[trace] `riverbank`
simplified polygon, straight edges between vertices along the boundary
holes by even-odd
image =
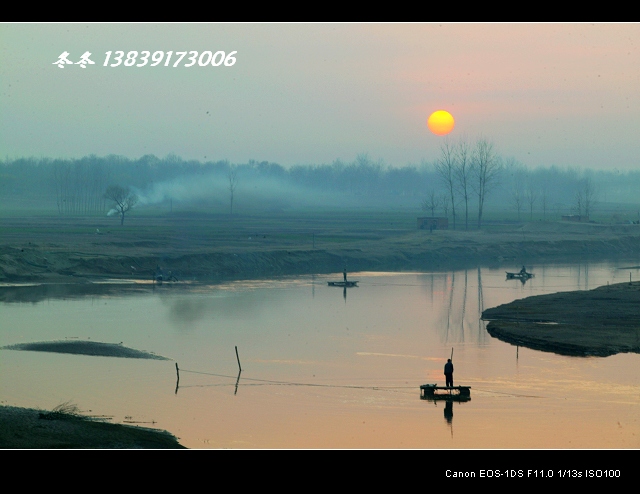
[[[506,266],[510,269],[542,262],[567,262],[640,258],[640,225],[611,225],[553,222],[489,225],[481,230],[446,230],[430,232],[418,229],[404,217],[371,215],[288,216],[276,219],[264,217],[218,217],[199,215],[175,215],[168,217],[131,217],[123,228],[104,218],[1,218],[0,223],[0,283],[72,283],[103,278],[140,279],[150,280],[158,270],[182,280],[210,281],[259,278],[286,275],[341,272],[345,265],[349,271],[387,271],[457,269],[483,265],[491,267]]]
[[[51,411],[5,406],[0,406],[0,448],[7,449],[183,449],[176,437],[165,431],[120,424],[114,424],[84,416],[75,412],[74,407],[68,405],[61,411],[55,410]]]
[[[511,344],[564,355],[577,356],[606,356],[627,352],[640,353],[640,327],[638,323],[638,308],[640,304],[640,282],[626,282],[601,287],[591,290],[559,293],[529,297],[486,310],[482,314],[482,319],[488,321],[487,330],[490,335]]]

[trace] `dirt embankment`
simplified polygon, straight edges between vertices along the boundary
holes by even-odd
[[[490,321],[487,326],[487,330],[492,336],[512,344],[565,355],[582,356],[607,356],[623,352],[640,353],[640,321],[638,317],[640,304],[640,282],[627,282],[599,287],[594,290],[559,293],[529,297],[486,310],[482,313],[482,319]]]
[[[114,424],[73,413],[4,406],[0,406],[0,448],[7,449],[185,449],[179,443],[176,437],[165,431],[120,424]]]
[[[340,272],[346,264],[349,271],[453,269],[481,265],[497,266],[505,264],[513,267],[541,262],[569,262],[623,258],[640,258],[640,225],[617,226],[562,223],[539,223],[494,227],[472,231],[428,231],[403,228],[388,228],[383,223],[361,226],[355,220],[334,228],[327,226],[311,232],[294,221],[256,225],[248,220],[240,220],[224,228],[214,228],[214,224],[205,220],[188,222],[157,217],[141,226],[98,228],[88,220],[75,220],[78,224],[57,219],[58,225],[45,224],[5,225],[0,241],[0,282],[69,282],[100,278],[127,278],[150,279],[158,269],[181,280],[216,280],[266,277],[284,275]]]

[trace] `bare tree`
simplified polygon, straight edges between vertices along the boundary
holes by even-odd
[[[583,203],[584,201],[582,192],[581,188],[575,192],[574,199],[574,201],[572,209],[576,214],[581,216],[583,213]]]
[[[501,162],[494,148],[493,143],[484,138],[480,138],[477,142],[473,154],[473,175],[474,179],[472,187],[478,196],[478,228],[481,228],[483,211],[486,198],[492,187],[495,186],[501,169]]]
[[[513,207],[517,212],[517,220],[521,221],[521,213],[524,208],[525,198],[525,194],[523,184],[525,180],[526,171],[523,165],[514,158],[512,157],[506,159],[504,167],[505,176],[511,178],[512,188],[510,195],[510,201]]]
[[[229,186],[230,196],[230,214],[233,215],[233,208],[234,192],[237,186],[237,169],[234,165],[230,165],[228,173]]]
[[[547,210],[549,206],[548,201],[548,189],[547,182],[545,181],[542,186],[541,197],[541,206],[543,213],[543,221],[546,221],[546,216]]]
[[[589,218],[592,213],[594,208],[597,203],[597,190],[590,177],[588,177],[579,181],[577,189],[575,193],[572,208],[575,213],[579,215],[583,215]]]
[[[456,228],[455,194],[456,182],[455,172],[456,162],[456,155],[455,151],[456,147],[450,140],[446,138],[441,146],[441,157],[435,162],[435,169],[444,184],[447,191],[450,196],[453,220],[453,228]]]
[[[529,207],[530,213],[530,221],[534,220],[533,219],[533,210],[536,202],[538,198],[538,192],[534,188],[530,182],[525,189],[525,199]]]
[[[595,207],[597,203],[597,189],[591,178],[587,177],[582,181],[582,185],[583,203],[585,214],[588,218],[592,214]]]
[[[128,187],[123,187],[116,185],[110,185],[107,189],[104,195],[105,198],[114,202],[114,208],[119,213],[121,220],[121,225],[123,225],[125,214],[137,204],[138,200],[137,195],[132,193]]]
[[[431,216],[434,217],[435,215],[435,210],[439,207],[441,202],[439,197],[438,197],[433,189],[432,189],[428,196],[422,203],[422,209],[426,211],[431,211]]]
[[[468,230],[468,207],[470,195],[470,186],[472,162],[471,159],[471,149],[469,144],[465,139],[461,139],[458,144],[455,150],[456,159],[455,160],[454,173],[457,183],[458,188],[462,196],[465,206],[465,229]]]
[[[524,199],[522,191],[517,185],[512,192],[511,197],[511,201],[514,208],[517,212],[517,218],[519,222],[521,219],[521,212],[523,208],[524,203]]]
[[[450,205],[450,199],[448,194],[444,194],[441,196],[440,203],[443,211],[444,217],[448,218],[448,214]]]

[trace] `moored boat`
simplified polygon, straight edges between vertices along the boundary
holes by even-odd
[[[358,282],[359,281],[330,281],[329,283],[328,281],[328,286],[345,287],[356,287]]]

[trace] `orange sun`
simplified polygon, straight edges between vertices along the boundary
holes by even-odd
[[[429,117],[427,121],[427,125],[433,134],[441,136],[448,134],[453,130],[455,123],[453,116],[448,112],[443,110],[439,110],[432,113]]]

